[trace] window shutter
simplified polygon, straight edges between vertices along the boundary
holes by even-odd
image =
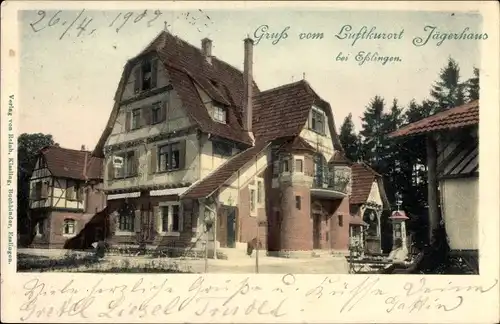
[[[141,231],[141,210],[135,210],[134,215],[134,229],[136,233]]]
[[[153,233],[157,234],[155,233],[161,232],[162,219],[161,218],[161,209],[159,206],[155,206],[154,208],[153,206]]]
[[[184,140],[179,143],[179,169],[183,169],[185,168],[186,152],[186,140]]]
[[[157,87],[158,67],[158,59],[153,59],[151,63],[151,88],[153,88],[153,89]]]
[[[170,98],[168,92],[164,102],[163,103],[161,107],[162,107],[161,112],[161,116],[160,121],[162,122],[166,120],[167,113],[169,106],[169,102]]]
[[[113,156],[110,156],[110,159],[109,159],[107,171],[108,171],[108,181],[113,180],[114,178],[114,170],[115,172],[113,165]]]
[[[126,132],[130,131],[131,127],[131,122],[132,112],[128,111],[124,114],[126,114],[125,123],[125,130]]]
[[[138,175],[139,163],[139,156],[138,151],[134,151],[133,159],[133,173],[134,175]]]
[[[139,66],[135,68],[134,73],[134,93],[138,93],[140,91],[141,81],[141,67]]]
[[[142,108],[142,118],[143,122],[141,123],[144,125],[151,125],[151,114],[152,106],[147,106]]]
[[[44,181],[45,182],[42,182],[41,198],[44,199],[46,199],[48,196],[48,183]]]
[[[150,158],[149,173],[152,174],[156,173],[157,169],[157,146],[152,146],[151,150],[150,151]]]

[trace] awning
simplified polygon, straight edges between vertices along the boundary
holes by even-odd
[[[136,198],[140,197],[140,192],[133,192],[129,193],[125,193],[109,195],[107,196],[107,200],[112,200],[128,198]]]
[[[179,195],[183,194],[189,187],[182,187],[178,188],[173,188],[158,190],[154,190],[150,191],[150,196],[162,196]]]

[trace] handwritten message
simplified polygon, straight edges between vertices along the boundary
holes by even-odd
[[[37,17],[29,25],[34,33],[38,33],[49,28],[60,28],[61,32],[59,39],[61,40],[67,37],[73,36],[78,37],[95,35],[99,28],[103,28],[102,23],[94,20],[95,11],[90,13],[83,9],[76,14],[67,12],[60,10],[53,13],[49,13],[43,10],[37,11]],[[162,11],[158,9],[154,10],[149,10],[145,10],[136,12],[132,11],[124,12],[118,12],[104,24],[104,28],[108,28],[113,30],[118,33],[125,28],[133,26],[150,28],[159,22],[163,15]],[[175,19],[183,19],[187,21],[189,25],[193,25],[201,32],[213,23],[209,15],[198,8],[197,14],[189,12],[179,13]],[[168,29],[171,25],[167,21],[163,20],[163,28]]]
[[[66,35],[67,37],[71,31],[75,33],[77,37],[84,35],[92,35],[98,30],[92,26],[93,17],[87,15],[85,9],[82,9],[76,16],[72,17],[65,15],[67,17],[63,17],[61,9],[54,14],[49,15],[43,10],[38,10],[38,19],[29,24],[33,31],[37,33],[47,28],[52,28],[57,26],[62,27],[62,32],[59,39],[63,39]],[[134,12],[121,12],[117,13],[113,20],[109,23],[108,28],[114,28],[117,34],[126,24],[135,24],[144,23],[147,27],[151,27],[159,18],[163,13],[159,10],[151,11],[145,10],[135,15]]]
[[[326,39],[330,34],[334,39],[345,41],[349,46],[353,47],[364,41],[373,41],[378,45],[384,42],[396,42],[405,40],[405,30],[401,29],[392,31],[384,31],[380,30],[375,26],[364,26],[356,27],[346,24],[341,26],[337,33],[328,33],[315,31],[307,32],[298,32],[293,39],[301,41],[317,41]],[[470,27],[465,27],[458,32],[452,31],[444,31],[436,26],[427,25],[423,27],[421,35],[415,35],[411,36],[411,44],[416,47],[420,47],[432,44],[436,46],[440,46],[447,41],[467,41],[484,40],[488,39],[488,34],[474,31]],[[351,52],[341,51],[335,55],[334,60],[338,62],[348,62],[354,60],[359,65],[365,65],[366,63],[373,62],[383,65],[390,63],[398,63],[403,61],[401,57],[396,55],[388,55],[381,53],[377,50],[360,50],[355,52]],[[282,29],[276,30],[272,30],[269,25],[265,24],[256,28],[253,33],[253,37],[255,45],[262,43],[269,42],[273,45],[285,42],[292,35],[291,26],[287,26]]]
[[[154,317],[164,319],[177,315],[187,316],[195,321],[202,321],[204,317],[216,320],[257,317],[257,322],[282,318],[292,319],[305,316],[321,307],[327,307],[330,318],[337,314],[363,311],[368,305],[387,314],[394,313],[434,312],[449,313],[468,305],[481,295],[488,293],[496,293],[497,280],[492,280],[486,285],[461,285],[446,279],[438,286],[430,283],[424,278],[411,277],[401,285],[384,285],[380,277],[362,276],[358,277],[336,276],[327,276],[316,282],[291,274],[287,274],[274,280],[272,284],[263,285],[257,277],[241,277],[237,279],[210,280],[206,277],[197,276],[187,285],[179,286],[178,276],[154,276],[140,277],[118,283],[103,278],[89,277],[82,283],[74,279],[58,283],[54,281],[50,283],[42,278],[33,278],[23,283],[19,300],[20,322],[31,321],[78,318],[90,320],[98,318],[112,321],[119,318],[138,319]]]

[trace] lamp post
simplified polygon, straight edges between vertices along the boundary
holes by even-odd
[[[407,255],[408,251],[407,244],[406,229],[406,225],[405,221],[409,219],[406,215],[404,211],[400,210],[401,201],[397,201],[397,210],[393,212],[389,218],[390,218],[392,222],[393,232],[393,246],[392,250],[394,251],[397,249],[401,248],[404,254]]]

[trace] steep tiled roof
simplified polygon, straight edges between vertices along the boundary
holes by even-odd
[[[156,52],[170,75],[173,87],[179,94],[191,117],[198,122],[203,131],[209,132],[239,142],[250,144],[251,140],[247,133],[243,131],[241,124],[241,112],[243,100],[243,72],[213,56],[209,65],[200,49],[167,32],[162,32],[142,53]],[[218,123],[212,120],[198,95],[194,86],[196,82],[213,100],[228,106],[229,120],[227,124]],[[254,95],[258,95],[259,90],[254,81]]]
[[[428,117],[407,125],[388,135],[391,137],[399,137],[423,134],[435,131],[446,130],[465,127],[479,124],[479,100],[475,100],[475,101],[453,108],[447,110]]]
[[[85,151],[62,148],[57,146],[48,146],[41,149],[40,154],[42,154],[52,175],[56,177],[62,177],[74,179],[84,180],[86,179],[84,170],[86,169],[86,175],[88,179],[102,179],[102,159],[94,157],[91,157],[91,152]]]
[[[257,140],[272,140],[283,137],[299,135],[306,123],[308,118],[310,109],[314,105],[325,109],[329,121],[328,125],[331,125],[330,130],[336,149],[342,150],[336,131],[333,117],[330,105],[320,97],[317,94],[304,79],[299,81],[261,92],[254,99],[253,122],[253,131]]]
[[[265,149],[269,145],[262,142],[246,150],[233,157],[200,181],[196,183],[181,196],[184,198],[204,198],[210,195],[247,163]]]
[[[351,194],[349,200],[349,204],[361,204],[366,203],[370,193],[373,183],[378,177],[382,176],[376,172],[366,164],[362,162],[359,163],[355,163],[351,166],[352,178]]]
[[[336,164],[348,164],[348,165],[352,164],[352,161],[351,161],[347,158],[343,152],[339,151],[335,151],[329,162]]]
[[[177,37],[163,30],[139,55],[127,62],[115,95],[115,103],[107,124],[93,152],[94,156],[102,157],[105,142],[111,132],[118,114],[120,97],[129,75],[133,64],[140,55],[151,53],[157,53],[169,75],[173,87],[178,94],[189,116],[203,131],[245,144],[251,145],[252,141],[247,132],[243,130],[241,121],[243,98],[243,72],[213,56],[210,64],[207,62],[200,49]],[[195,84],[199,85],[213,100],[227,106],[228,110],[228,124],[216,123],[210,116],[195,88]],[[258,96],[259,90],[254,81],[253,86],[253,94]]]
[[[288,151],[292,151],[290,150],[297,151],[311,151],[315,152],[316,150],[315,148],[311,146],[308,142],[301,137],[297,136],[293,138],[288,140],[281,146],[280,146],[279,150]]]

